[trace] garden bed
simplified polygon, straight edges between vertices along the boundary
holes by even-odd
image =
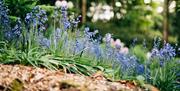
[[[67,73],[65,73],[61,70],[53,71],[55,70],[50,70],[43,68],[39,68],[31,67],[20,65],[6,65],[0,64],[0,90],[7,91],[21,91],[19,90],[28,91],[144,91],[138,87],[137,87],[134,85],[129,83],[129,85],[127,84],[123,84],[120,82],[114,82],[106,80],[101,74],[94,74],[94,75],[90,77],[82,75]]]
[[[119,33],[124,36],[121,40],[113,34],[119,34],[115,32],[111,32],[106,34],[102,34],[101,31],[105,29],[112,30],[114,29],[110,29],[116,27],[114,24],[109,29],[105,27],[99,31],[92,27],[86,22],[81,23],[84,18],[70,11],[66,5],[59,7],[51,6],[51,10],[45,10],[46,5],[43,6],[29,3],[18,1],[20,6],[31,6],[27,12],[22,13],[17,13],[18,17],[15,17],[10,14],[9,9],[7,0],[0,0],[0,90],[7,91],[82,91],[145,91],[159,91],[152,86],[156,86],[161,91],[179,91],[180,67],[179,50],[178,45],[167,43],[159,37],[155,37],[153,43],[139,35],[129,36],[123,33]],[[127,30],[119,27],[115,30]],[[129,38],[135,38],[130,42]],[[14,1],[13,4],[8,4],[11,5],[17,4]],[[98,26],[103,26],[103,24],[98,24]],[[123,38],[129,39],[127,40],[123,40]],[[139,45],[141,41],[142,45]],[[124,25],[120,27],[125,27]]]

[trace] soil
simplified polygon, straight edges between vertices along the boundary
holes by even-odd
[[[51,70],[44,68],[33,67],[29,66],[17,65],[6,65],[0,64],[0,91],[144,91],[144,90],[137,86],[136,86],[132,83],[123,83],[123,81],[119,81],[113,82],[108,80],[99,72],[96,73],[98,74],[94,74],[91,76],[86,76],[78,74],[66,73],[61,70]]]

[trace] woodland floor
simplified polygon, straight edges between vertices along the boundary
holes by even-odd
[[[44,68],[40,68],[28,66],[18,65],[6,65],[0,64],[0,91],[145,91],[136,86],[132,83],[134,82],[118,81],[113,82],[106,79],[102,74],[98,73],[91,76],[87,76],[76,74],[68,73],[64,73],[63,70],[56,70],[58,71],[53,70],[49,70]]]

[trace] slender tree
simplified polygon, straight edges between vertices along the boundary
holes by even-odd
[[[163,9],[164,7],[163,16],[163,38],[165,42],[168,42],[168,38],[169,26],[169,17],[168,19],[169,15],[169,1],[171,0],[164,0],[164,2]]]
[[[86,21],[86,10],[87,6],[86,8],[87,1],[86,0],[82,0],[82,23],[85,23]]]

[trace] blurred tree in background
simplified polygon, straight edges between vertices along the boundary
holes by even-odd
[[[177,11],[177,9],[175,12],[175,8],[177,8],[179,4],[178,5],[178,0],[127,0],[111,0],[111,2],[106,0],[99,0],[92,3],[91,1],[91,7],[89,7],[89,11],[93,13],[88,13],[89,17],[91,17],[89,21],[90,21],[94,22],[93,24],[90,22],[88,24],[95,28],[98,28],[102,34],[109,32],[113,33],[115,38],[119,38],[128,45],[130,45],[132,41],[130,41],[134,38],[137,38],[140,44],[145,39],[147,40],[149,44],[151,44],[154,37],[158,37],[165,38],[163,39],[172,43],[177,43],[178,41],[177,37],[180,35],[174,30],[180,25],[174,25],[174,18],[178,18]],[[104,13],[104,17],[102,11],[103,12],[108,12],[108,10],[102,9],[107,7],[108,5],[112,9],[113,13],[109,12],[109,15],[108,13]],[[108,16],[105,15],[111,16],[112,13],[113,17],[105,19],[103,18]],[[95,13],[100,12],[99,15]]]

